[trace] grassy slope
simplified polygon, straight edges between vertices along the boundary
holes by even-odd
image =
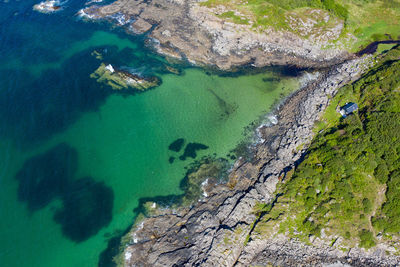
[[[277,194],[281,194],[274,206],[260,204],[255,212],[262,215],[261,222],[255,227],[255,233],[261,238],[266,235],[271,236],[281,231],[308,243],[314,237],[320,237],[335,244],[338,235],[344,238],[339,247],[347,248],[357,245],[367,248],[373,247],[377,242],[390,242],[397,249],[400,229],[400,45],[379,58],[380,63],[357,81],[341,89],[331,103],[320,124],[322,130],[314,139],[305,160],[293,171],[287,175],[285,182],[279,185]],[[349,101],[353,101],[359,104],[359,112],[344,119],[335,111],[337,105],[342,105]]]
[[[385,0],[381,1],[371,0],[209,0],[201,4],[210,7],[225,6],[225,12],[216,15],[239,24],[249,24],[256,31],[264,31],[271,27],[280,30],[284,30],[293,32],[305,38],[315,39],[322,35],[328,30],[333,28],[342,21],[345,25],[340,37],[334,40],[328,40],[326,47],[339,46],[344,47],[354,52],[365,46],[372,41],[389,39],[400,39],[400,0]],[[306,30],[302,24],[308,19],[309,22],[316,22]],[[314,12],[319,9],[321,12]]]

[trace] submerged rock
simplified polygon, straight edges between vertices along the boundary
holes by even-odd
[[[166,65],[165,66],[165,70],[173,74],[180,75],[182,74],[182,71],[179,69]]]
[[[115,69],[111,64],[105,65],[107,64],[102,63],[96,71],[90,75],[91,78],[96,79],[99,83],[103,83],[109,85],[114,90],[124,90],[135,89],[140,91],[144,91],[150,88],[156,87],[160,84],[160,80],[156,77],[151,77],[149,78],[145,77],[141,77],[135,74],[130,73],[126,71]]]
[[[96,50],[94,50],[91,54],[92,56],[99,60],[102,60],[103,59],[103,55],[99,52]]]

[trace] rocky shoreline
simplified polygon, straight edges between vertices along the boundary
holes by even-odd
[[[78,14],[83,17],[90,19],[104,19],[112,21],[126,29],[133,34],[146,34],[149,42],[158,53],[190,62],[197,65],[212,66],[222,70],[232,70],[239,66],[246,65],[251,65],[255,67],[273,66],[295,66],[299,68],[324,68],[343,62],[354,57],[342,48],[331,48],[327,45],[329,40],[337,38],[343,32],[343,22],[338,22],[335,28],[328,29],[320,37],[307,39],[290,32],[273,30],[259,31],[252,30],[251,25],[235,24],[215,15],[225,10],[213,9],[202,6],[200,2],[192,0],[141,0],[135,1],[119,0],[109,5],[101,6],[93,5],[83,9]]]
[[[257,218],[252,210],[257,203],[272,201],[277,183],[300,160],[313,137],[314,122],[318,120],[329,103],[330,98],[345,84],[357,78],[373,64],[372,56],[352,60],[333,67],[327,71],[320,73],[319,77],[291,96],[276,111],[278,122],[272,126],[263,126],[258,129],[263,142],[256,146],[252,162],[237,161],[231,173],[227,184],[214,187],[207,198],[197,203],[194,207],[177,210],[164,210],[162,214],[145,219],[134,227],[129,234],[130,240],[124,252],[124,265],[132,266],[242,266],[271,264],[275,266],[322,266],[332,264],[349,264],[355,266],[395,266],[400,264],[399,257],[386,255],[381,247],[367,251],[356,248],[345,251],[321,242],[314,242],[312,246],[290,239],[283,235],[271,239],[257,237],[251,233]]]
[[[368,251],[356,248],[345,251],[316,239],[310,246],[282,235],[273,238],[259,237],[252,233],[257,220],[253,210],[257,203],[274,201],[276,185],[302,158],[314,135],[314,126],[339,88],[357,78],[374,63],[371,55],[358,58],[342,49],[326,47],[327,39],[342,33],[343,25],[338,25],[327,32],[326,38],[310,41],[292,33],[271,31],[261,33],[252,31],[247,25],[240,25],[228,22],[215,15],[216,10],[211,11],[194,0],[119,0],[107,6],[90,6],[80,11],[78,15],[90,19],[104,19],[114,21],[132,34],[146,34],[151,45],[158,53],[203,66],[213,66],[221,70],[231,70],[244,65],[259,67],[274,65],[321,69],[318,75],[284,101],[277,109],[273,117],[278,119],[270,125],[261,126],[256,130],[262,141],[255,146],[252,161],[237,160],[230,174],[228,183],[210,187],[206,197],[190,208],[182,207],[176,210],[163,209],[155,211],[153,215],[136,224],[124,239],[127,243],[121,258],[124,266],[242,266],[257,265],[300,266],[324,266],[332,264],[360,266],[395,266],[400,264],[399,257],[385,255],[385,248],[377,247]]]

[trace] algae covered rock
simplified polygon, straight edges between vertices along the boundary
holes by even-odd
[[[170,73],[178,75],[181,75],[182,74],[182,70],[173,67],[168,65],[165,65],[165,70]]]
[[[102,62],[98,69],[89,76],[94,79],[95,79],[99,82],[110,86],[114,90],[126,90],[135,89],[140,91],[144,91],[150,88],[157,87],[160,83],[160,79],[156,77],[142,77],[138,75],[130,73],[126,71],[116,69],[110,64],[107,65]]]
[[[103,55],[99,52],[96,50],[94,50],[91,54],[91,56],[95,57],[96,59],[101,60],[103,59]]]

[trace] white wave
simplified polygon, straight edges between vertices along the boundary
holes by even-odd
[[[85,12],[85,9],[82,9],[78,11],[78,14],[77,12],[78,17],[86,19],[95,19],[96,17],[97,16],[93,14],[89,14]]]
[[[58,0],[47,0],[34,5],[33,8],[35,10],[44,13],[51,13],[62,10],[62,6],[66,4],[69,1],[64,1],[62,2]]]
[[[85,5],[89,5],[93,3],[100,3],[104,1],[105,0],[91,0],[87,2],[86,1]]]
[[[117,13],[109,16],[108,17],[117,21],[118,23],[118,25],[122,26],[132,22],[134,21],[124,14],[120,13]]]
[[[309,72],[304,72],[304,74],[299,78],[300,88],[302,88],[306,86],[311,82],[315,80],[320,76],[320,72],[316,71],[311,73]]]

